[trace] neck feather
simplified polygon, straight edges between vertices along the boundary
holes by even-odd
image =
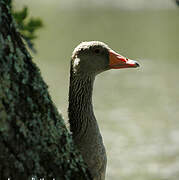
[[[92,124],[96,124],[96,121],[93,110],[92,99],[93,85],[95,77],[91,75],[77,75],[72,72],[71,71],[70,78],[69,101],[68,114],[69,117],[70,129],[74,136],[81,134],[79,135],[84,135],[87,131],[87,130]]]

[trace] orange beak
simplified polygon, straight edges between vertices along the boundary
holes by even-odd
[[[109,58],[110,60],[109,65],[111,69],[115,69],[126,68],[132,68],[139,67],[139,66],[138,62],[134,61],[135,60],[131,60],[127,58],[126,58],[121,55],[117,53],[112,50],[109,50]]]

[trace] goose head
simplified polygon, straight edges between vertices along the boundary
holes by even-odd
[[[74,50],[72,54],[72,59],[71,63],[72,71],[74,74],[79,75],[83,74],[84,75],[96,75],[104,71],[106,71],[112,69],[130,68],[134,68],[139,67],[139,65],[137,61],[131,60],[117,53],[107,46],[105,43],[97,41],[91,41],[87,42],[83,42],[78,45]]]

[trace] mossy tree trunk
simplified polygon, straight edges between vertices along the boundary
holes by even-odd
[[[47,90],[47,86],[42,78],[38,68],[33,62],[22,41],[20,35],[17,31],[10,11],[7,4],[7,0],[0,0],[0,179],[3,180],[9,178],[13,180],[30,179],[41,179],[39,178],[60,180],[67,179],[77,180],[84,179],[91,179],[84,163],[81,157],[75,149],[70,135],[64,124],[62,117],[58,114],[57,110],[52,101]]]

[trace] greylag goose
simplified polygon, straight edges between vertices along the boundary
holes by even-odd
[[[81,154],[89,169],[94,180],[104,180],[105,178],[106,165],[107,161],[106,153],[101,134],[99,129],[98,124],[93,111],[92,99],[93,85],[96,75],[100,73],[111,69],[130,68],[134,68],[140,66],[136,61],[130,60],[117,53],[111,49],[104,43],[97,41],[91,41],[89,42],[83,42],[78,45],[74,50],[72,54],[71,62],[70,77],[69,98],[68,117],[69,117],[70,129],[74,142]]]

